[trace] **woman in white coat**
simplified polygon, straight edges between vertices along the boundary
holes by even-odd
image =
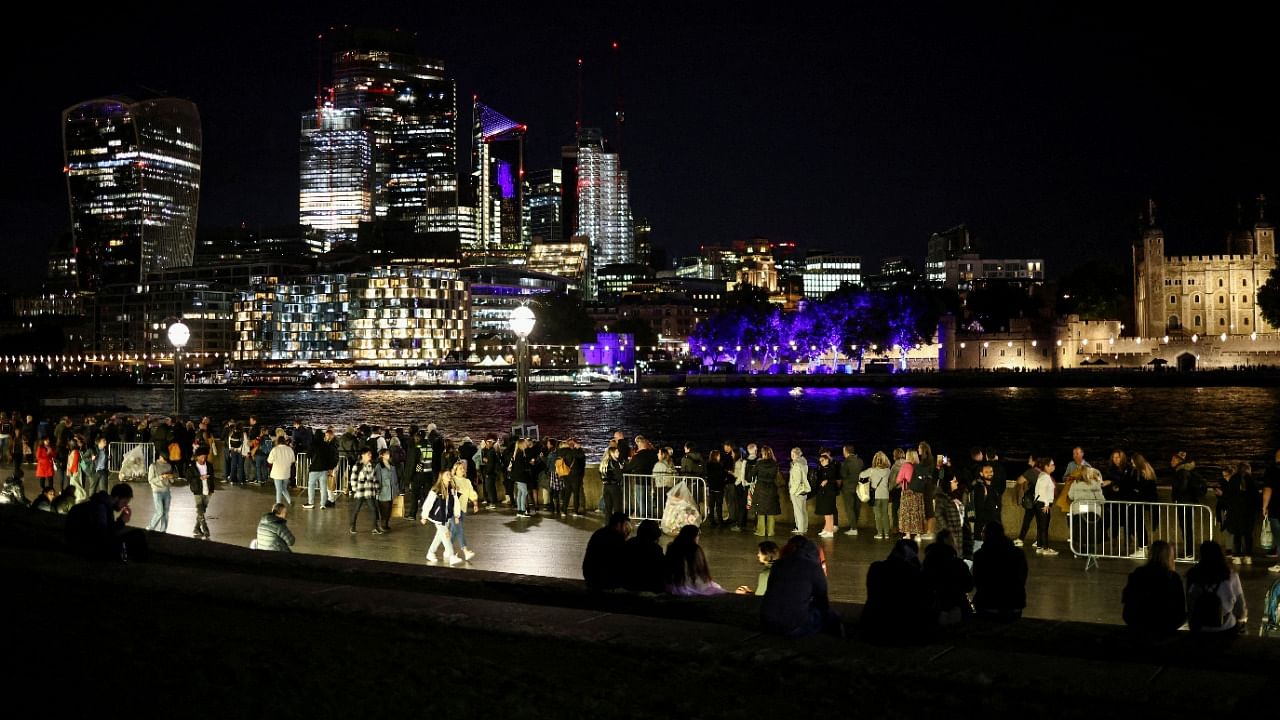
[[[808,516],[807,503],[807,496],[811,489],[808,477],[809,468],[800,448],[792,448],[791,455],[791,464],[789,474],[788,490],[792,506],[795,525],[793,532],[802,535],[806,533]]]

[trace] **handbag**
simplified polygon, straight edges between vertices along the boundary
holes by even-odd
[[[1275,545],[1274,540],[1274,535],[1272,530],[1270,520],[1264,517],[1260,539],[1260,545],[1262,549],[1267,550],[1273,549]]]
[[[870,489],[870,485],[869,481],[859,481],[856,487],[856,495],[859,501],[865,503],[871,501]]]
[[[1027,510],[1031,510],[1035,509],[1036,505],[1035,493],[1029,490],[1024,492],[1020,500],[1020,503],[1023,508]]]

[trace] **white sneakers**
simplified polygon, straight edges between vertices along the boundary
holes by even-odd
[[[818,533],[818,536],[824,538],[834,538],[835,534],[836,533],[832,532],[823,531]]]
[[[1043,556],[1050,556],[1048,557],[1056,556],[1059,554],[1057,551],[1050,548],[1036,548],[1036,553]]]
[[[1274,573],[1280,573],[1280,564],[1276,564],[1268,568],[1268,571]]]
[[[464,553],[463,557],[468,561],[472,560],[475,556],[475,552],[468,549],[464,549]]]
[[[859,531],[855,528],[851,528],[843,533],[848,536],[857,536]]]
[[[455,556],[448,561],[450,566],[455,566],[461,564],[466,561],[462,557],[458,556]]]
[[[1015,547],[1022,547],[1025,545],[1024,544],[1023,540],[1019,539],[1014,539],[1013,543]]]

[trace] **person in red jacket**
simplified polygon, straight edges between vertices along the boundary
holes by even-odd
[[[41,441],[36,451],[36,476],[42,488],[54,487],[54,464],[55,454],[52,445],[51,438],[46,436]]]

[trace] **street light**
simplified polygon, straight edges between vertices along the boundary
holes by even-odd
[[[175,414],[181,415],[183,403],[183,379],[182,352],[190,338],[190,329],[179,319],[167,328],[167,338],[175,349],[173,366],[174,370],[174,398]]]
[[[517,356],[518,360],[517,389],[517,411],[516,424],[513,428],[513,433],[518,437],[529,437],[534,439],[538,437],[537,427],[528,423],[528,384],[529,364],[527,339],[534,327],[536,318],[532,310],[526,305],[520,305],[512,310],[509,316],[509,328],[517,335]]]

